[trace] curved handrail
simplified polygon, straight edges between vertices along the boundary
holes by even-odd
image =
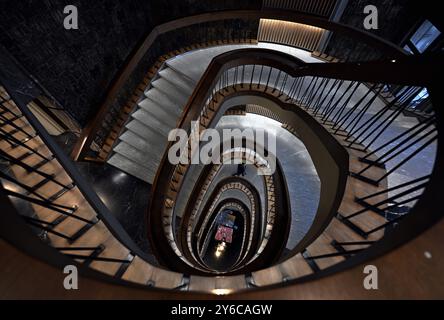
[[[357,255],[351,258],[346,262],[318,274],[317,272],[316,277],[332,273],[354,265],[357,263],[378,255],[394,248],[430,226],[437,221],[442,218],[442,209],[436,206],[440,200],[440,191],[439,187],[444,174],[443,169],[438,167],[436,164],[442,163],[443,157],[443,151],[439,145],[435,165],[430,182],[423,195],[414,208],[409,216],[407,216],[399,228],[382,240],[367,250],[365,255]],[[437,82],[440,65],[442,68],[442,60],[430,59],[428,61],[426,56],[421,58],[422,65],[431,67],[431,61],[435,61],[438,63],[432,67],[435,69],[426,68],[425,72],[431,72],[425,79],[412,80],[412,82],[418,81],[429,85],[430,93],[433,101],[435,105],[443,102]],[[436,110],[438,125],[441,127],[443,123],[443,116],[440,110]],[[398,68],[408,68],[410,65],[404,61]],[[315,276],[315,274],[304,279],[294,281],[301,281],[311,279]],[[439,138],[442,142],[442,133],[439,129]],[[387,66],[391,65],[396,63],[388,61]],[[385,81],[383,76],[379,81]],[[410,80],[405,79],[405,84]]]
[[[250,215],[252,232],[258,229],[258,219],[254,219],[258,212],[260,212],[259,197],[251,184],[238,178],[230,177],[220,182],[210,196],[211,201],[208,201],[206,211],[211,212],[211,217],[208,215],[200,217],[196,224],[196,230],[199,230],[199,234],[207,234],[202,230],[210,228],[210,222],[214,220],[215,215],[217,215],[218,211],[214,209],[219,206],[218,202],[220,195],[227,191],[231,184],[232,187],[229,190],[235,189],[243,193],[248,197],[250,202],[248,211],[251,211]],[[199,237],[196,237],[191,240],[191,247],[186,247],[190,252],[195,251],[194,255],[199,256],[202,250],[202,245],[198,243]],[[238,187],[234,187],[235,183],[239,185]]]
[[[283,10],[228,10],[201,14],[178,19],[156,26],[146,37],[140,46],[129,59],[123,69],[119,72],[111,83],[103,101],[96,114],[83,130],[72,153],[72,159],[77,160],[85,154],[92,142],[98,130],[100,125],[123,87],[136,67],[142,60],[145,55],[160,35],[181,28],[200,23],[224,20],[227,19],[239,19],[259,21],[261,19],[274,19],[306,24],[341,33],[368,44],[383,51],[387,57],[398,58],[405,55],[404,51],[397,46],[369,32],[350,26],[318,17],[291,11]]]
[[[114,236],[133,252],[149,261],[148,255],[138,247],[105,205],[93,189],[91,185],[84,179],[74,164],[64,152],[58,144],[52,138],[43,126],[37,119],[33,113],[28,109],[27,104],[30,97],[24,92],[18,92],[5,83],[5,87],[19,109],[30,123],[48,148],[57,159],[63,168],[68,172],[74,183],[81,191],[84,197],[95,211],[99,219],[105,223]],[[38,90],[33,88],[33,82],[31,81],[26,84],[27,89]],[[3,76],[0,72],[0,80],[6,80]]]
[[[16,130],[8,132],[1,128],[2,148],[0,156],[9,163],[6,171],[0,171],[2,181],[0,185],[0,201],[4,213],[1,218],[2,222],[0,232],[4,238],[27,253],[59,268],[72,264],[77,265],[82,274],[103,280],[142,288],[146,287],[133,281],[126,281],[122,277],[126,269],[135,259],[159,274],[174,274],[150,264],[151,259],[134,244],[130,238],[127,242],[124,236],[129,237],[114,217],[109,218],[108,211],[97,212],[102,209],[92,202],[97,195],[92,189],[84,188],[83,178],[74,177],[78,171],[70,172],[71,164],[62,163],[65,159],[58,154],[61,152],[35,118],[26,111],[26,99],[32,99],[31,91],[26,91],[26,87],[32,89],[32,83],[28,83],[22,87],[17,87],[9,94],[1,88],[1,108],[12,120],[2,117],[1,126],[10,125],[14,128],[14,121],[20,121]],[[24,155],[44,160],[39,168],[49,164],[45,169],[38,169],[27,164],[14,154],[27,149]],[[50,195],[54,189],[53,185],[46,191],[37,191],[48,184],[57,185],[56,193]],[[27,139],[21,141],[13,136],[16,134],[27,135]],[[121,271],[113,271],[112,263],[120,264]],[[178,276],[185,280],[185,276],[177,274],[173,282],[178,283]],[[66,222],[64,228],[55,230],[62,222]],[[47,170],[57,172],[53,174],[47,173]],[[159,285],[171,283],[172,282],[165,281]],[[22,175],[20,170],[25,170],[26,174]],[[34,184],[41,177],[45,178]],[[87,197],[84,192],[90,192]],[[63,196],[68,192],[70,196]],[[94,268],[91,263],[97,264]],[[23,126],[27,131],[18,126]],[[0,73],[0,79],[4,76]]]
[[[223,71],[238,65],[269,65],[277,69],[285,68],[286,72],[293,77],[311,75],[328,77],[347,80],[355,80],[369,82],[379,82],[400,84],[421,85],[431,86],[439,76],[435,65],[442,65],[442,55],[415,57],[409,57],[397,60],[392,60],[369,63],[340,63],[333,66],[325,64],[306,64],[300,65],[300,61],[287,55],[262,49],[241,49],[223,54],[213,59],[189,101],[186,108],[187,112],[182,120],[183,129],[191,119],[195,119],[208,94]],[[153,189],[154,195],[158,186],[158,181],[163,181],[162,170],[159,169]],[[412,71],[410,74],[406,70]]]
[[[299,74],[299,70],[304,70],[306,64],[300,60],[284,53],[266,49],[239,49],[222,54],[214,58],[206,70],[189,100],[185,108],[184,114],[178,126],[188,131],[190,123],[198,118],[202,107],[207,100],[209,94],[224,71],[236,66],[248,64],[267,65],[282,70],[287,70],[290,75],[295,76]],[[335,175],[332,175],[333,170],[324,170],[322,175],[329,184],[325,183],[323,194],[331,194],[330,200],[326,200],[318,211],[323,212],[331,219],[340,202],[345,185],[345,181],[348,170],[344,164],[348,162],[346,152],[324,129],[301,110],[292,110],[298,113],[298,117],[303,119],[307,124],[307,130],[311,130],[315,136],[325,140],[326,150],[323,155],[333,154],[329,158],[336,164]],[[162,199],[169,185],[169,173],[173,171],[173,166],[167,162],[167,153],[165,153],[161,161],[152,189],[152,199]],[[159,226],[163,218],[152,214],[148,222],[151,238],[163,239],[165,235]],[[160,241],[159,246],[168,253],[157,256],[161,259],[169,256],[174,257],[166,241]],[[162,212],[162,200],[152,202],[148,212]],[[274,99],[277,104],[282,105],[278,100]],[[170,141],[167,150],[172,146]],[[292,109],[284,106],[283,109]],[[161,185],[159,189],[159,180]]]
[[[200,178],[194,187],[197,192],[193,192],[192,197],[188,199],[188,203],[181,220],[181,224],[186,226],[197,218],[193,216],[198,212],[207,212],[208,210],[201,208],[203,197],[202,197],[207,190],[205,189],[207,188],[201,189],[202,184],[208,185],[214,176],[219,171],[220,167],[219,164],[213,168],[205,170],[200,174]],[[247,152],[243,147],[241,151],[243,157],[247,163],[254,164],[260,170],[257,156],[253,156],[254,151]],[[265,221],[269,221],[268,215],[274,216],[275,212],[274,207],[266,209],[268,205],[268,201],[265,201],[265,209],[268,211],[261,213],[264,215]],[[268,196],[271,193],[270,188],[270,184],[274,185],[273,180],[270,176],[266,176],[266,192]],[[234,156],[234,152],[229,149],[222,157],[224,158],[223,163]],[[200,223],[196,222],[196,229],[200,229]],[[182,237],[179,232],[179,239],[185,236],[182,231]],[[252,242],[256,241],[251,241],[252,237],[250,237],[248,248]],[[258,221],[260,220],[253,217],[253,221]],[[182,244],[187,242],[182,239]],[[212,174],[208,175],[209,170]],[[269,220],[273,222],[274,218]],[[188,239],[190,236],[188,233]]]

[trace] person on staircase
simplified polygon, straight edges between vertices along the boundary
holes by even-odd
[[[242,177],[246,175],[246,167],[245,163],[240,163],[242,164],[238,164],[237,168],[237,172],[234,174],[232,175],[235,176],[242,176]]]

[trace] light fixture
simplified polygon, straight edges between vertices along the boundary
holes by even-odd
[[[231,293],[233,291],[229,289],[213,289],[212,292],[213,294],[220,295],[227,295]]]
[[[216,248],[215,256],[218,258],[221,256],[226,247],[226,243],[224,242],[222,242],[218,244]]]

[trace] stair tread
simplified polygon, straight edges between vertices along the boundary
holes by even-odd
[[[152,169],[144,167],[134,162],[129,159],[118,153],[115,153],[108,161],[109,164],[114,166],[125,172],[138,178],[144,181],[149,183],[153,183],[155,175],[155,171]]]
[[[163,138],[163,140],[145,139],[130,131],[127,131],[121,135],[120,140],[123,141],[139,150],[144,153],[149,153],[153,155],[155,159],[160,159],[164,152],[167,145],[166,141]]]
[[[139,136],[148,140],[149,140],[154,137],[155,139],[164,137],[156,130],[152,128],[148,127],[137,119],[133,119],[126,125],[126,129],[133,132]]]
[[[177,71],[171,68],[167,67],[165,68],[159,72],[160,76],[166,79],[175,85],[186,93],[186,94],[191,95],[194,89],[194,82],[193,82],[188,78],[184,75]]]
[[[153,129],[153,130],[157,131],[162,135],[166,137],[168,136],[170,129],[163,122],[156,118],[151,115],[142,109],[138,109],[135,113],[132,114],[132,118],[134,118],[138,120],[144,124],[148,127]]]
[[[145,112],[158,119],[161,121],[170,128],[170,129],[175,127],[178,119],[179,115],[172,113],[156,103],[149,99],[144,99],[143,101],[139,103],[139,107]]]
[[[105,243],[103,243],[105,250],[98,257],[108,258],[119,259],[125,260],[129,254],[129,250],[124,246],[114,237],[109,237]],[[110,275],[114,276],[120,267],[122,263],[120,262],[97,261],[93,261],[90,266],[92,268]]]
[[[181,114],[182,111],[184,107],[182,104],[173,100],[166,94],[155,87],[151,87],[148,91],[145,92],[146,99],[147,98],[171,111],[177,114]]]
[[[120,141],[114,150],[117,153],[121,154],[132,161],[144,167],[148,168],[152,168],[156,170],[161,158],[157,155],[155,156],[149,153],[143,152],[132,146],[124,141]]]
[[[182,91],[173,84],[161,77],[151,83],[153,87],[157,88],[159,90],[169,97],[169,99],[175,102],[183,109],[187,101],[189,96]]]
[[[126,271],[122,278],[126,280],[142,284],[144,285],[148,283],[148,282],[151,278],[152,274],[155,269],[152,266],[142,259],[138,257],[135,257],[131,264]]]

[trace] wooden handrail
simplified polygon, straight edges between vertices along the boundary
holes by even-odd
[[[442,53],[431,56],[415,57],[407,57],[385,61],[358,63],[337,63],[333,64],[317,63],[307,64],[292,56],[271,50],[250,48],[236,50],[222,54],[214,58],[203,75],[188,102],[178,128],[179,127],[188,131],[191,121],[197,119],[203,105],[220,76],[224,71],[237,66],[246,65],[262,65],[285,71],[289,75],[293,77],[308,76],[319,76],[347,80],[356,80],[366,82],[378,82],[415,85],[422,86],[427,85],[438,76],[437,65],[443,65]],[[152,202],[148,212],[157,212],[159,216],[162,209],[162,196],[169,183],[168,177],[173,167],[166,161],[167,151],[163,157],[154,181],[152,191],[152,199],[159,199]],[[152,215],[148,222],[149,236],[153,239],[162,239],[163,228],[153,228],[157,223],[151,220],[160,218]],[[167,244],[160,243],[160,246],[168,252]],[[303,245],[308,245],[306,240]],[[167,149],[171,146],[171,142]]]
[[[286,54],[266,49],[240,49],[219,55],[213,59],[202,77],[184,109],[184,113],[179,123],[179,127],[188,131],[192,120],[196,120],[200,114],[202,106],[207,99],[209,93],[219,79],[220,75],[226,70],[241,65],[254,64],[272,66],[284,70],[292,70],[295,72],[306,64],[300,60]],[[162,196],[169,186],[169,174],[173,171],[173,166],[167,160],[167,151],[162,158],[162,159],[153,184],[152,193],[152,199],[160,199],[156,201],[151,202],[150,212],[156,212],[160,213],[162,210]],[[156,216],[151,216],[153,221],[148,220],[149,237],[160,239],[165,236],[162,228],[157,227],[160,217]],[[158,245],[162,247],[162,257],[172,257],[173,253],[171,252],[168,244],[161,241]],[[171,147],[172,143],[171,141],[168,146],[167,150]],[[343,160],[343,157],[338,156],[337,158]]]
[[[236,50],[221,54],[213,59],[204,73],[188,101],[177,127],[187,129],[187,124],[196,119],[199,111],[195,109],[198,104],[203,102],[211,89],[215,84],[219,76],[223,71],[236,66],[245,65],[264,65],[283,70],[292,77],[309,76],[318,76],[346,80],[352,80],[364,82],[378,82],[393,83],[405,85],[427,86],[432,79],[439,77],[439,70],[443,67],[444,54],[438,54],[428,57],[419,57],[409,56],[398,60],[394,60],[360,63],[335,63],[334,65],[322,63],[305,63],[301,60],[287,54],[267,49],[248,48]],[[159,178],[159,170],[154,180],[152,190],[155,191]],[[166,153],[165,153],[160,164],[159,169],[165,163]]]
[[[440,194],[440,184],[442,180],[443,172],[442,168],[435,166],[430,185],[414,209],[415,212],[408,216],[403,224],[388,237],[368,250],[365,257],[361,255],[352,258],[346,262],[345,266],[350,267],[369,258],[374,257],[381,254],[381,252],[386,252],[392,248],[401,244],[427,228],[431,225],[439,220],[442,216],[442,209],[438,207]],[[442,100],[442,96],[436,83],[431,84],[431,96],[437,106]],[[438,148],[436,163],[440,164],[442,160],[443,154],[442,148]],[[330,270],[322,275],[330,274],[334,272],[344,270],[344,263],[342,265]],[[438,120],[438,124],[442,126],[442,112],[437,108]],[[437,71],[430,75],[432,77],[439,74],[440,64],[442,68],[442,62],[435,67]],[[440,137],[442,141],[442,132],[440,131]],[[316,274],[316,278],[320,276],[320,274]],[[408,67],[408,64],[403,66]]]

